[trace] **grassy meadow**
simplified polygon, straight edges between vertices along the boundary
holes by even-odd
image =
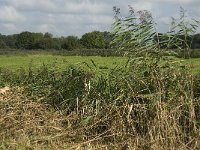
[[[49,53],[45,54],[42,51],[41,53],[37,52],[36,54],[25,54],[27,53],[16,55],[8,55],[10,54],[4,55],[0,55],[0,67],[9,69],[15,71],[21,68],[23,68],[28,69],[29,67],[34,68],[38,68],[45,64],[55,68],[56,69],[61,70],[70,65],[76,65],[85,69],[89,69],[89,67],[95,67],[93,63],[91,62],[93,61],[98,69],[108,70],[117,66],[121,66],[125,65],[125,64],[128,59],[125,57],[111,57],[91,56],[68,56],[54,55]],[[200,58],[185,59],[181,59],[175,58],[172,57],[174,61],[179,61],[185,65],[192,70],[193,73],[199,73],[200,71]]]
[[[0,67],[7,68],[7,69],[16,70],[21,68],[25,68],[27,69],[30,67],[37,68],[43,65],[44,64],[52,66],[55,66],[55,69],[62,69],[67,66],[70,65],[77,65],[84,68],[87,68],[87,64],[88,65],[92,67],[93,65],[91,60],[93,60],[98,68],[107,69],[122,65],[126,62],[127,59],[122,57],[111,57],[91,56],[64,56],[45,54],[39,54],[33,55],[29,54],[31,55],[20,56],[10,55],[0,55]]]

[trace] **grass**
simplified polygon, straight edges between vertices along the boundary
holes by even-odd
[[[184,60],[186,61],[183,63],[190,67],[192,68],[190,69],[194,72],[192,73],[200,73],[200,58],[193,58],[191,59]]]
[[[100,69],[104,69],[104,70],[116,67],[125,64],[127,58],[123,57],[111,57],[91,56],[63,56],[47,54],[41,53],[42,54],[36,53],[38,54],[15,55],[0,55],[0,67],[6,68],[12,70],[17,70],[21,68],[23,68],[28,69],[30,66],[34,68],[38,68],[44,64],[54,65],[53,66],[58,69],[62,69],[70,65],[78,65],[84,68],[87,68],[85,63],[86,63],[90,66],[94,66],[91,60],[93,60],[94,61],[96,66]],[[199,73],[200,71],[200,58],[194,58],[192,59],[184,59],[186,60],[181,59],[177,59],[177,61],[182,60],[183,64],[192,69],[193,73]]]
[[[7,68],[7,69],[16,70],[22,67],[27,69],[28,68],[31,66],[34,68],[38,68],[39,67],[43,64],[49,64],[53,65],[59,69],[61,69],[71,64],[76,65],[76,64],[83,67],[87,66],[85,64],[86,62],[89,66],[93,66],[91,60],[93,60],[97,66],[101,69],[105,69],[112,68],[118,65],[123,65],[126,60],[126,58],[120,57],[110,57],[90,56],[59,56],[51,55],[38,54],[34,55],[17,56],[13,55],[0,55],[0,67]]]

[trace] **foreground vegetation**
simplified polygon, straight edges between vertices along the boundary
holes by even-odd
[[[200,149],[200,82],[199,73],[192,72],[189,67],[177,58],[171,57],[166,57],[161,49],[159,40],[155,41],[155,36],[159,36],[155,30],[153,20],[151,14],[147,11],[140,11],[136,12],[130,5],[130,16],[123,18],[118,17],[119,9],[115,7],[116,17],[116,21],[113,26],[113,32],[114,38],[113,42],[126,57],[122,61],[122,65],[115,64],[108,68],[100,67],[94,60],[90,60],[90,63],[82,63],[89,69],[86,69],[78,64],[63,66],[61,69],[54,66],[60,58],[50,65],[44,65],[34,68],[30,65],[27,70],[23,68],[13,71],[5,68],[1,68],[0,73],[0,82],[2,87],[8,85],[10,86],[0,92],[0,115],[3,116],[0,120],[0,133],[1,137],[0,146],[1,149],[124,149],[122,150],[132,149]],[[173,22],[172,29],[167,36],[169,36],[167,43],[161,43],[175,46],[183,52],[185,58],[189,58],[189,46],[187,38],[195,31],[196,27],[195,25],[190,26],[183,21],[187,20],[181,17],[181,21],[177,24]],[[105,61],[111,58],[103,58]],[[53,56],[48,55],[46,59]],[[85,57],[78,57],[79,60]]]
[[[199,136],[200,131],[199,126],[199,112],[200,108],[199,99],[200,93],[199,78],[193,78],[188,70],[177,63],[175,67],[171,67],[166,64],[162,65],[149,64],[147,61],[145,65],[135,64],[134,69],[128,68],[119,68],[111,69],[106,73],[99,70],[85,71],[76,66],[71,66],[62,71],[43,66],[36,71],[29,70],[29,72],[11,72],[1,69],[2,84],[6,82],[10,84],[11,90],[5,94],[1,94],[0,101],[1,105],[0,112],[2,117],[0,123],[1,126],[0,131],[2,139],[1,144],[2,149],[38,148],[59,149],[72,149],[81,148],[86,149],[91,148],[95,149],[115,148],[117,149],[126,147],[143,149],[147,149],[151,148],[155,149],[171,147],[177,149],[199,148]]]

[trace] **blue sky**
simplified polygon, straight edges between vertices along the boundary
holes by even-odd
[[[197,19],[200,19],[200,0],[0,0],[0,34],[8,34],[19,33],[23,31],[40,32],[49,32],[54,34],[54,36],[64,36],[73,35],[80,36],[85,33],[90,31],[97,30],[103,31],[108,30],[109,32],[112,22],[113,24],[113,6],[120,7],[122,14],[128,14],[128,5],[131,5],[134,9],[139,10],[147,9],[152,12],[156,22],[159,24],[158,29],[160,31],[166,31],[169,23],[170,17],[178,17],[180,6],[187,10],[187,16]]]

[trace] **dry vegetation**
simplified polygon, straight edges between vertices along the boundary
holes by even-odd
[[[70,135],[64,127],[62,123],[69,119],[59,111],[56,112],[49,110],[48,106],[41,103],[39,99],[29,98],[24,95],[21,88],[12,88],[11,91],[5,93],[0,95],[0,113],[1,117],[0,124],[1,148],[4,149],[30,149],[34,148],[35,149],[44,147],[48,146],[56,148],[62,148],[63,142],[67,142],[67,139],[61,142],[59,138],[65,138]],[[56,145],[50,145],[54,143]]]

